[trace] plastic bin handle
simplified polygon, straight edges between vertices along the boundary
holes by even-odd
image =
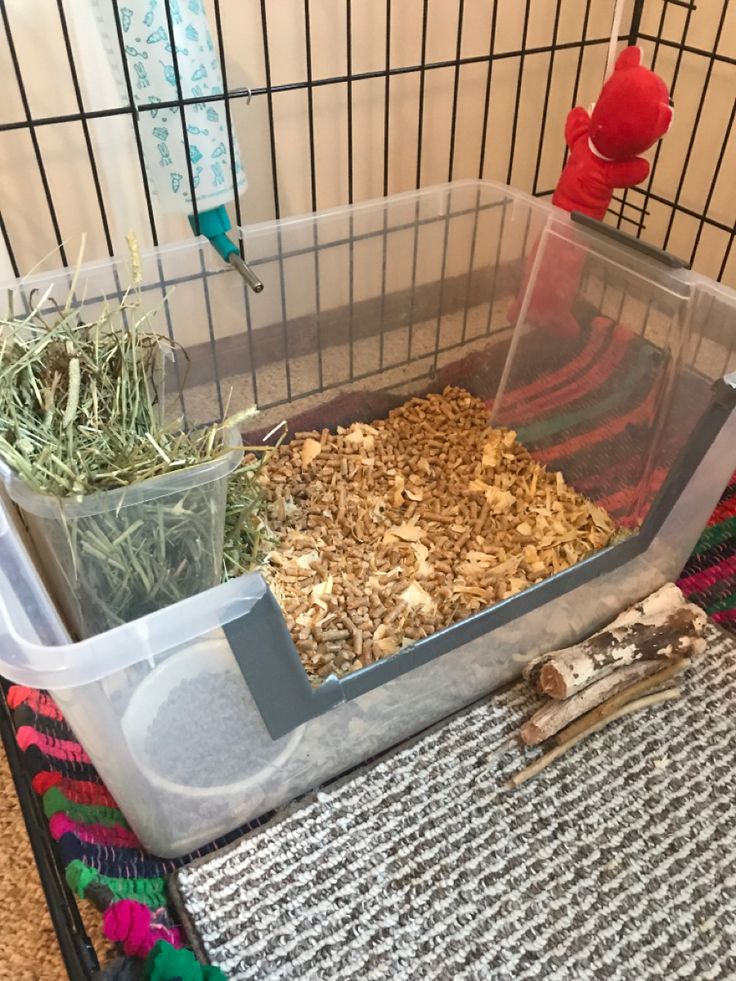
[[[608,225],[583,213],[573,211],[571,215],[572,221],[595,233],[611,239],[624,247],[633,249],[639,252],[671,269],[690,269],[689,263],[682,259],[643,241],[613,226]]]

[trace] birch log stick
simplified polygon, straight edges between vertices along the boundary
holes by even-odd
[[[642,679],[659,671],[660,664],[655,661],[636,663],[620,669],[594,683],[566,700],[549,699],[521,728],[520,735],[523,743],[528,746],[535,746],[545,741],[608,699]]]
[[[689,654],[701,654],[705,645],[702,635],[706,622],[706,615],[696,606],[686,603],[680,590],[673,584],[669,584],[625,611],[608,626],[580,644],[545,655],[530,664],[523,674],[538,690],[556,699],[566,699],[615,671],[636,661],[663,658],[680,658]]]
[[[627,626],[640,620],[646,615],[652,616],[685,605],[685,597],[675,584],[668,583],[641,601],[626,609],[604,628],[593,636]],[[523,676],[536,691],[542,692],[539,683],[539,677],[542,669],[546,663],[558,656],[562,651],[558,650],[541,655],[527,664],[523,671]]]

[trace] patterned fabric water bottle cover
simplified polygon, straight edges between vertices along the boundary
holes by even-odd
[[[128,75],[137,106],[176,101],[180,84],[182,97],[187,100],[206,99],[223,94],[220,59],[210,32],[202,0],[170,0],[171,32],[166,14],[166,5],[155,0],[129,0],[118,7]],[[185,111],[189,161],[188,165],[179,107],[173,106],[139,112],[138,123],[148,176],[165,210],[189,213],[193,210],[189,181],[189,165],[200,210],[227,203],[234,198],[231,160],[224,104],[218,100],[190,104]],[[112,5],[106,0],[93,0],[93,8],[100,35],[105,45],[121,97],[127,101],[127,77],[119,61],[117,32]],[[247,185],[237,143],[233,138],[235,178],[240,194]]]

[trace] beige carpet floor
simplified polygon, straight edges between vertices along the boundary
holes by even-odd
[[[5,756],[0,745],[0,981],[66,981],[67,977],[39,878],[21,811]],[[109,956],[109,948],[101,932],[101,915],[90,903],[84,902],[80,906],[87,933],[92,939],[101,961]]]

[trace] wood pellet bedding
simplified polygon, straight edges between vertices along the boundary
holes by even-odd
[[[262,475],[276,543],[267,558],[264,573],[280,603],[306,671],[315,684],[333,672],[340,676],[369,664],[552,575],[611,543],[617,529],[606,512],[566,485],[561,474],[546,471],[517,440],[514,431],[488,427],[488,406],[462,388],[448,388],[442,393],[412,399],[371,425],[359,423],[331,432],[298,433],[272,455]]]

